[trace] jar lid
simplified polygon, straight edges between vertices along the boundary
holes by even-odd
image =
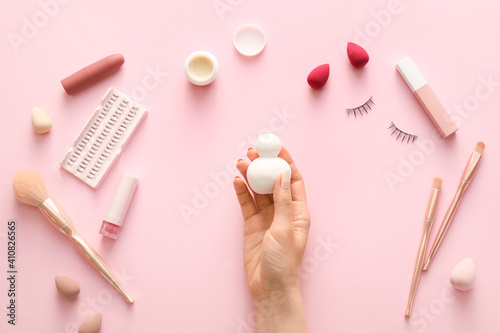
[[[263,29],[259,26],[255,24],[246,24],[239,27],[236,31],[234,37],[234,44],[237,51],[243,55],[248,56],[254,56],[259,54],[264,49],[266,42],[266,37]]]

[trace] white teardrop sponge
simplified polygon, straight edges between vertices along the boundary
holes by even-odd
[[[473,286],[475,279],[476,275],[476,271],[475,266],[471,258],[467,258],[458,263],[453,269],[451,273],[450,280],[451,284],[457,289],[462,291],[466,291],[470,290]]]
[[[32,122],[32,125],[36,133],[43,134],[49,132],[52,126],[52,121],[49,115],[43,110],[39,108],[35,107],[34,107],[31,118]]]

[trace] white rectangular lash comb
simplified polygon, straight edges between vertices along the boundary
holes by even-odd
[[[72,147],[66,154],[60,164],[62,167],[93,188],[98,188],[102,180],[116,160],[133,134],[147,114],[147,110],[142,106],[137,103],[114,88],[109,88],[101,101],[101,105],[95,110],[83,129],[74,142]]]

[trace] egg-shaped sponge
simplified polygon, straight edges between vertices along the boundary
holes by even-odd
[[[357,68],[361,68],[365,66],[368,62],[369,60],[369,56],[367,52],[364,48],[357,44],[350,42],[349,42],[347,46],[347,53],[349,60],[354,67]]]
[[[307,81],[310,86],[314,89],[319,89],[323,87],[326,83],[329,77],[330,72],[330,68],[329,64],[323,64],[313,69],[309,74],[307,78]]]
[[[74,280],[71,278],[64,276],[56,276],[55,279],[55,284],[58,291],[64,298],[70,300],[74,300],[78,295],[80,291],[80,287],[78,283]]]
[[[457,289],[463,291],[467,291],[471,289],[475,281],[476,273],[475,266],[471,258],[467,258],[458,263],[453,269],[450,276],[450,281],[453,286]]]

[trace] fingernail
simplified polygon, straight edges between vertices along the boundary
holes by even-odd
[[[242,161],[244,160],[240,158],[239,160],[238,158],[238,162]]]
[[[282,190],[289,190],[290,188],[290,181],[291,175],[290,171],[287,171],[283,173],[281,177],[281,183],[280,185]]]
[[[253,149],[252,147],[249,147],[247,151],[249,151]]]

